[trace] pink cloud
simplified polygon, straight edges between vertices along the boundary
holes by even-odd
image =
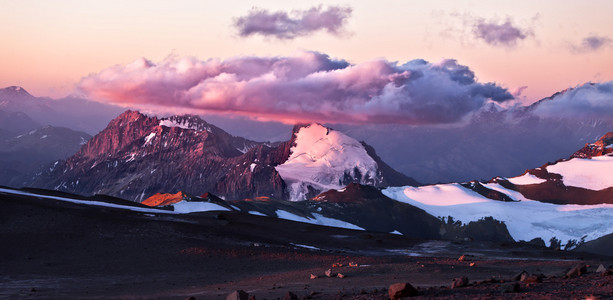
[[[479,83],[470,69],[450,59],[435,64],[420,60],[413,60],[401,65],[384,60],[379,60],[353,65],[318,52],[303,52],[296,55],[287,57],[237,57],[222,61],[215,59],[203,61],[190,57],[178,58],[170,57],[157,64],[143,58],[124,66],[115,66],[83,78],[79,84],[79,89],[91,98],[126,106],[153,106],[176,109],[191,109],[209,113],[213,112],[242,115],[285,122],[370,123],[400,123],[413,124],[454,123],[481,107],[489,100],[501,102],[514,98],[507,90],[493,83]]]

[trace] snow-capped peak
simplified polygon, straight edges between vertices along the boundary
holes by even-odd
[[[340,189],[348,183],[355,182],[374,185],[380,181],[377,163],[368,153],[360,142],[340,132],[325,127],[319,124],[312,124],[298,129],[295,133],[295,143],[291,150],[291,154],[285,163],[279,165],[275,168],[288,185],[291,201],[306,200],[310,187],[316,190]]]
[[[201,119],[197,116],[191,115],[185,115],[181,116],[173,116],[166,118],[160,119],[160,126],[172,127],[176,127],[193,130],[200,131],[206,131],[211,132],[211,129],[208,123]]]

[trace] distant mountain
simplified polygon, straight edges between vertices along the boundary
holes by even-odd
[[[14,186],[19,187],[26,185],[31,179],[35,172],[44,166],[48,165],[59,159],[64,159],[72,155],[92,137],[86,133],[76,131],[66,128],[49,126],[45,126],[20,135],[11,137],[0,141],[0,185]]]
[[[115,106],[101,103],[89,100],[72,97],[68,97],[57,100],[45,97],[37,97],[33,96],[21,87],[15,86],[0,89],[0,110],[8,112],[21,112],[26,114],[38,123],[44,125],[60,126],[95,134],[105,127],[108,122],[123,111],[125,109]]]
[[[0,129],[5,132],[5,137],[11,137],[25,133],[42,127],[41,125],[30,118],[29,116],[22,112],[7,112],[0,109]]]
[[[537,165],[569,156],[585,144],[598,138],[602,133],[613,130],[613,121],[599,119],[589,120],[543,117],[533,113],[538,105],[556,100],[556,96],[565,93],[560,92],[528,107],[518,107],[504,109],[494,104],[486,106],[462,124],[444,125],[401,125],[397,124],[377,125],[340,125],[334,126],[348,135],[374,146],[381,158],[400,172],[410,175],[422,183],[462,182],[476,179],[484,180],[497,176],[513,176]]]
[[[158,192],[173,193],[180,191],[197,195],[208,191],[231,200],[264,196],[280,199],[304,200],[330,188],[340,188],[346,184],[354,182],[379,186],[417,184],[414,180],[394,171],[377,157],[372,149],[341,133],[316,124],[295,127],[291,140],[276,144],[260,143],[233,136],[195,116],[174,116],[166,118],[148,117],[135,111],[127,111],[110,122],[108,126],[80,149],[76,154],[64,161],[58,162],[57,167],[37,177],[32,185],[82,194],[107,194],[140,201]]]

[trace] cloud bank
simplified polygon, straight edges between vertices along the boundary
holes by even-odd
[[[490,45],[495,46],[513,47],[517,45],[518,41],[525,39],[529,36],[533,35],[532,29],[523,29],[513,24],[511,20],[507,19],[502,23],[493,20],[487,21],[483,19],[477,19],[474,25],[473,32],[476,38],[482,40]]]
[[[106,101],[125,106],[156,106],[171,109],[190,109],[210,113],[214,112],[247,116],[284,122],[369,123],[436,124],[457,122],[490,101],[503,102],[514,98],[510,92],[494,83],[479,83],[470,69],[454,60],[431,63],[424,60],[413,60],[403,64],[382,60],[353,64],[316,52],[302,52],[288,57],[237,57],[225,60],[211,59],[204,61],[191,57],[169,57],[157,64],[143,58],[127,65],[117,65],[82,79],[78,85],[79,89],[89,97],[101,101]]]
[[[555,96],[550,100],[539,103],[535,109],[534,113],[541,116],[559,118],[559,117],[572,118],[587,120],[597,119],[604,120],[613,120],[613,81],[601,83],[587,83],[561,93]]]
[[[257,34],[268,37],[274,37],[280,39],[293,39],[300,36],[304,36],[312,34],[320,30],[324,30],[333,35],[338,36],[345,32],[344,27],[352,12],[351,7],[330,6],[326,9],[318,6],[305,10],[295,10],[291,12],[291,15],[284,11],[270,12],[263,9],[253,8],[247,15],[234,20],[234,24],[240,36],[245,37]]]

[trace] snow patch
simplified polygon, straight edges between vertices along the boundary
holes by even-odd
[[[255,168],[257,165],[258,164],[252,163],[250,166],[250,170],[253,174]]]
[[[551,165],[546,168],[548,172],[562,175],[563,183],[567,186],[579,187],[592,190],[602,190],[613,186],[613,156],[598,156],[590,159],[578,158],[574,158],[570,160]]]
[[[291,149],[291,153],[286,162],[274,167],[288,186],[291,201],[305,200],[310,187],[320,191],[342,188],[346,183],[346,176],[353,178],[360,178],[359,183],[373,185],[379,184],[380,180],[377,176],[378,172],[378,167],[375,161],[368,154],[360,142],[340,132],[332,130],[318,124],[312,124],[306,127],[300,128],[296,134],[295,144]]]
[[[312,214],[314,218],[313,219],[296,215],[286,211],[282,210],[278,210],[275,212],[278,218],[283,219],[300,222],[325,226],[343,228],[357,230],[365,230],[365,229],[350,223],[335,219],[325,217],[321,215],[316,213]]]
[[[180,213],[191,213],[195,212],[214,211],[230,211],[230,209],[214,203],[204,202],[198,202],[184,201],[184,200],[179,202],[172,205],[175,212]]]
[[[529,173],[525,173],[524,175],[516,177],[511,178],[507,178],[507,180],[513,184],[518,185],[525,185],[538,184],[546,182],[547,180],[536,177],[536,176]]]
[[[586,235],[586,241],[598,238],[613,232],[613,223],[609,220],[613,218],[613,204],[587,205],[558,205],[530,200],[516,192],[512,193],[498,184],[486,184],[486,187],[497,190],[520,202],[506,202],[491,200],[469,190],[461,191],[462,187],[453,184],[435,186],[413,187],[392,187],[382,190],[385,195],[397,201],[407,203],[422,209],[428,213],[437,217],[444,217],[451,216],[455,219],[465,223],[478,220],[490,216],[505,223],[512,237],[516,240],[523,240],[528,241],[538,237],[548,242],[553,236],[564,242],[572,239],[579,240]]]
[[[256,211],[248,211],[249,214],[253,215],[262,216],[266,216],[266,215],[260,212]]]
[[[151,144],[152,139],[157,135],[155,134],[157,133],[153,132],[151,133],[146,137],[145,138],[145,142],[143,146],[145,146],[149,144]]]
[[[200,124],[196,123],[191,123],[189,119],[188,118],[184,118],[178,117],[179,118],[168,119],[164,119],[160,120],[159,125],[159,126],[174,127],[180,127],[178,128],[193,130],[198,131],[202,131],[206,130],[207,132],[211,132],[211,131],[210,127],[206,126],[202,127],[203,126],[197,126]]]

